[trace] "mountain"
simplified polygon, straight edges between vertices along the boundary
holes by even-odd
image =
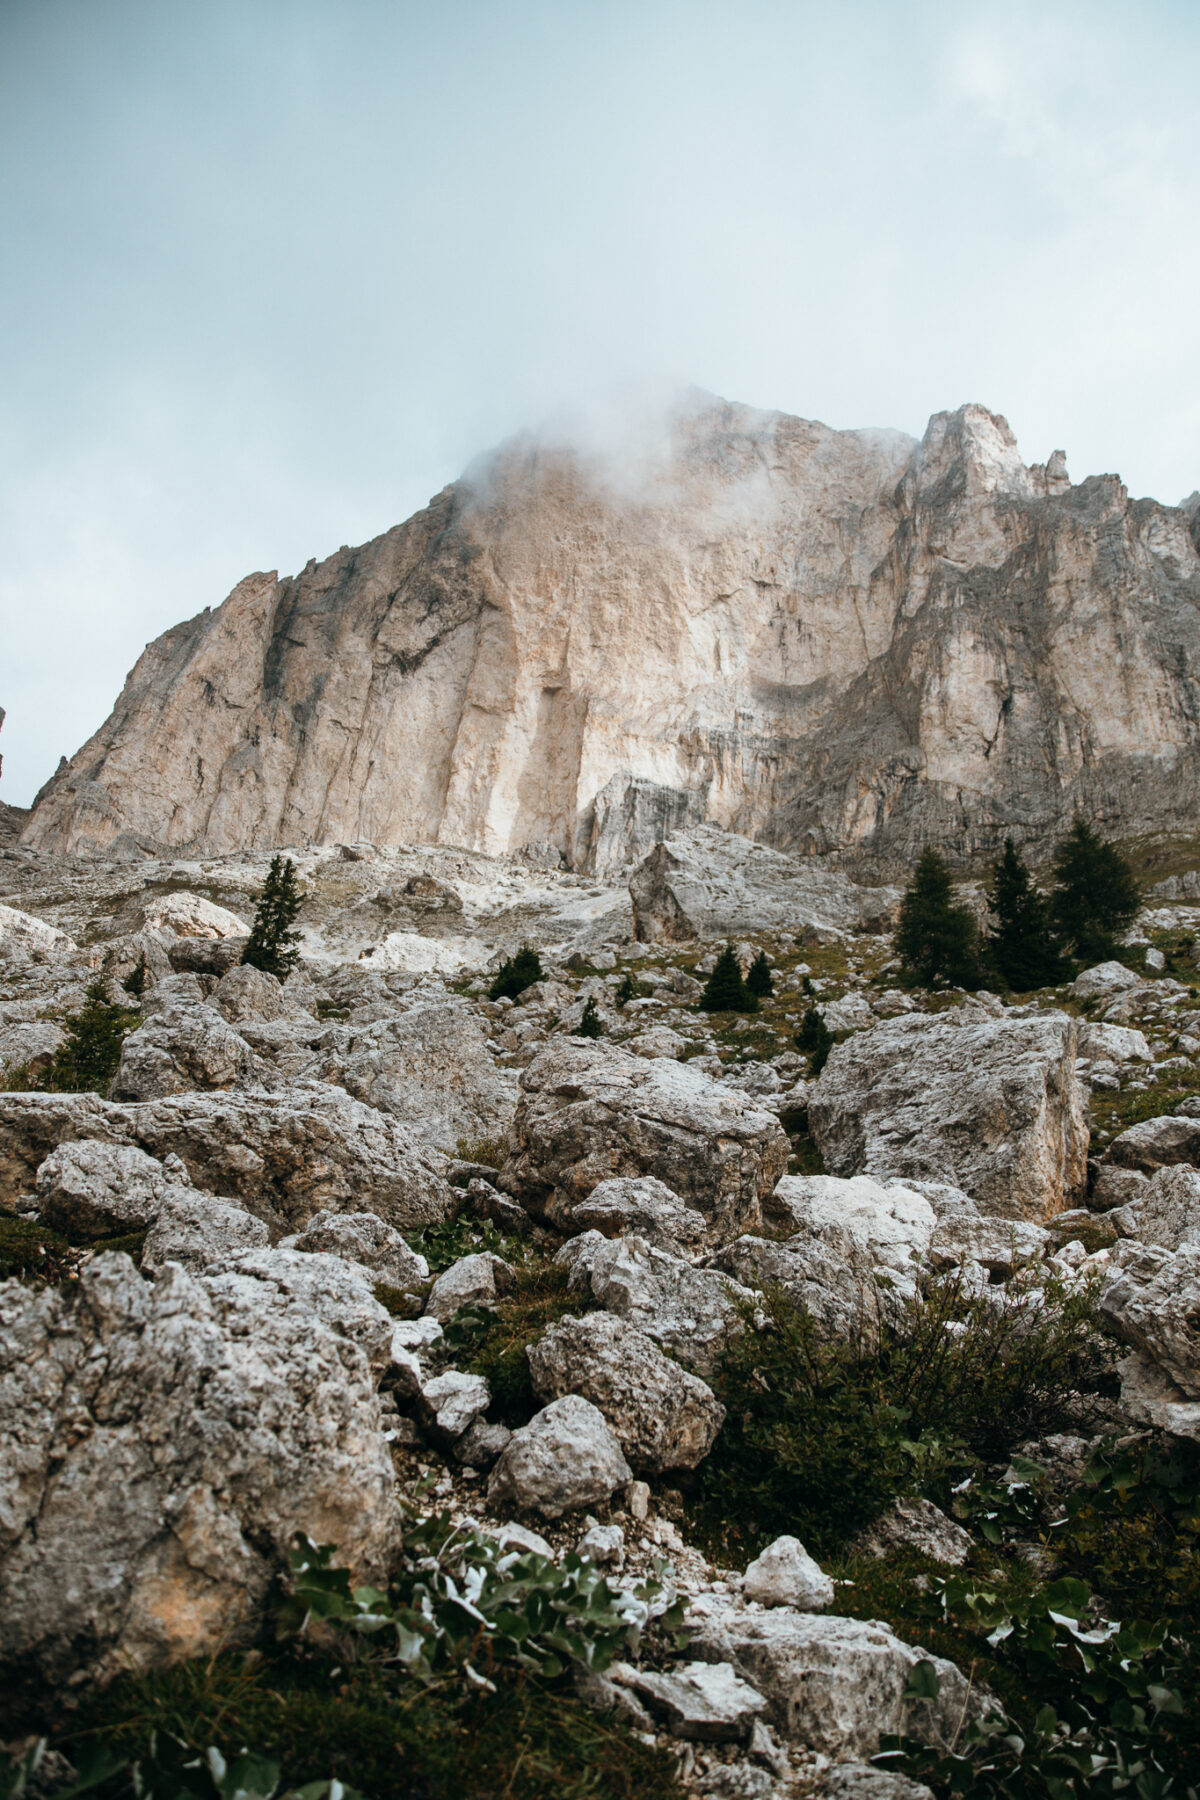
[[[1130,497],[1113,474],[1070,483],[1062,453],[1026,468],[1006,421],[975,404],[934,416],[920,442],[894,431],[844,430],[695,395],[672,415],[658,451],[624,461],[523,436],[500,448],[404,524],[288,577],[248,575],[222,604],[164,633],[139,658],[109,719],[40,793],[22,841],[41,850],[73,852],[151,845],[198,851],[350,840],[439,842],[499,853],[531,847],[584,869],[611,870],[677,826],[708,820],[784,849],[906,865],[929,840],[963,860],[1013,832],[1037,851],[1079,809],[1122,836],[1194,825],[1200,768],[1200,514]]]

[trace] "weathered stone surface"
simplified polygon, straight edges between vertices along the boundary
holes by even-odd
[[[269,1246],[268,1227],[238,1204],[189,1188],[167,1187],[159,1203],[157,1215],[142,1249],[141,1266],[144,1273],[154,1273],[168,1262],[177,1262],[193,1273],[202,1273],[231,1266],[247,1250]]]
[[[480,1252],[460,1258],[440,1274],[429,1293],[425,1309],[428,1316],[444,1323],[465,1306],[491,1304],[512,1288],[515,1282],[515,1272],[505,1260],[491,1252]]]
[[[7,951],[61,955],[74,951],[76,946],[68,934],[38,918],[21,910],[0,904],[0,945]]]
[[[569,1039],[547,1043],[521,1077],[522,1092],[509,1137],[509,1153],[500,1182],[527,1206],[566,1226],[576,1203],[587,1198],[600,1182],[613,1177],[652,1175],[707,1217],[714,1232],[734,1231],[758,1220],[760,1203],[786,1167],[789,1144],[776,1118],[687,1065],[664,1060],[645,1061],[608,1044]]]
[[[250,925],[235,914],[201,896],[186,890],[179,890],[151,900],[144,910],[142,924],[144,930],[186,938],[221,939],[248,936]]]
[[[280,1093],[246,1092],[182,1096],[125,1107],[87,1095],[0,1094],[0,1204],[12,1204],[19,1193],[31,1189],[36,1168],[63,1139],[89,1137],[112,1143],[130,1143],[161,1159],[178,1154],[195,1185],[236,1198],[278,1226],[300,1229],[319,1210],[372,1211],[402,1232],[444,1219],[453,1202],[441,1160],[391,1120],[354,1101],[340,1088],[309,1084]]]
[[[1153,1058],[1146,1038],[1141,1031],[1121,1025],[1087,1021],[1080,1024],[1078,1053],[1080,1057],[1092,1060],[1107,1059],[1120,1065],[1130,1062],[1152,1062]]]
[[[208,1278],[213,1290],[223,1292],[232,1284],[247,1293],[249,1283],[259,1284],[263,1305],[268,1308],[283,1298],[298,1301],[329,1326],[361,1346],[378,1377],[390,1366],[396,1323],[374,1295],[370,1273],[334,1255],[265,1247],[245,1250],[230,1270],[213,1271]]]
[[[782,1536],[771,1543],[746,1569],[743,1590],[746,1599],[769,1607],[788,1606],[803,1612],[820,1612],[834,1603],[834,1583],[807,1552],[800,1540],[792,1536]]]
[[[837,432],[811,422],[690,395],[653,432],[662,458],[615,484],[588,454],[522,437],[476,466],[406,524],[284,580],[261,573],[146,648],[110,718],[43,791],[22,841],[43,851],[104,847],[131,833],[162,844],[435,843],[501,851],[542,844],[579,862],[615,839],[615,860],[645,853],[668,830],[699,815],[799,851],[885,852],[906,869],[927,841],[960,856],[997,848],[1016,821],[1033,850],[1051,843],[1075,812],[1103,815],[1113,836],[1178,826],[1200,784],[1195,667],[1200,663],[1200,567],[1186,512],[1130,498],[1113,475],[1078,484],[1022,464],[1006,422],[974,404],[933,417],[921,443],[894,432]]]
[[[1096,1170],[1095,1181],[1088,1198],[1088,1205],[1093,1211],[1106,1213],[1118,1208],[1122,1208],[1143,1197],[1150,1178],[1144,1171],[1123,1168],[1106,1161]]]
[[[1110,960],[1095,966],[1081,973],[1071,984],[1073,992],[1078,999],[1110,999],[1127,989],[1137,986],[1142,978],[1120,962]]]
[[[1188,1244],[1174,1252],[1130,1242],[1119,1246],[1112,1263],[1113,1275],[1100,1300],[1100,1308],[1119,1337],[1149,1358],[1189,1401],[1200,1400],[1200,1245]]]
[[[743,1328],[737,1304],[752,1299],[750,1292],[716,1269],[701,1269],[659,1250],[634,1235],[613,1242],[589,1232],[573,1262],[569,1282],[573,1289],[587,1284],[602,1307],[633,1324],[653,1340],[664,1345],[689,1368],[702,1375],[710,1370],[728,1342]]]
[[[895,1501],[894,1505],[854,1540],[855,1552],[882,1559],[904,1550],[912,1550],[946,1566],[959,1566],[967,1560],[973,1546],[970,1534],[931,1502],[920,1498]]]
[[[932,1789],[901,1774],[862,1763],[855,1762],[834,1764],[820,1776],[817,1792],[821,1800],[933,1800]]]
[[[908,1269],[927,1252],[938,1220],[933,1207],[921,1194],[897,1184],[885,1186],[867,1176],[844,1178],[832,1176],[783,1176],[778,1183],[769,1203],[772,1219],[785,1217],[794,1229],[793,1244],[801,1237],[819,1239],[850,1258],[866,1262],[869,1266]]]
[[[277,978],[268,972],[247,964],[237,964],[222,976],[212,996],[212,1004],[230,1024],[237,1024],[246,1021],[271,1021],[286,1016],[292,1009]]]
[[[897,888],[861,888],[843,875],[711,826],[698,826],[657,844],[630,876],[636,937],[649,942],[738,938],[768,930],[809,929],[833,937],[850,931],[884,929],[894,924],[901,895]]]
[[[671,1735],[687,1740],[707,1742],[733,1742],[745,1740],[755,1719],[766,1710],[767,1701],[736,1673],[731,1663],[690,1662],[661,1673],[638,1670],[631,1675],[630,1685],[664,1721]]]
[[[534,1390],[543,1401],[578,1393],[600,1409],[618,1439],[633,1469],[640,1474],[657,1474],[673,1468],[694,1468],[708,1454],[726,1414],[707,1384],[666,1357],[645,1333],[609,1312],[594,1312],[579,1318],[568,1315],[552,1327],[527,1352]]]
[[[1128,1217],[1121,1229],[1144,1243],[1174,1251],[1186,1245],[1200,1246],[1200,1170],[1184,1165],[1174,1165],[1158,1169],[1127,1208]]]
[[[930,1657],[941,1684],[938,1698],[933,1702],[904,1700],[910,1674],[926,1653],[898,1639],[884,1624],[774,1608],[764,1612],[725,1611],[709,1617],[690,1615],[691,1653],[703,1660],[728,1661],[769,1700],[769,1719],[787,1738],[832,1756],[869,1757],[877,1752],[883,1734],[894,1733],[931,1741],[950,1741],[964,1717],[978,1716],[985,1710],[986,1690],[972,1689],[955,1665],[939,1657]]]
[[[1044,1228],[1026,1220],[950,1215],[939,1220],[928,1246],[928,1260],[935,1269],[949,1269],[971,1262],[979,1264],[992,1275],[1007,1279],[1017,1270],[1041,1259],[1052,1247],[1052,1237]]]
[[[403,1290],[415,1290],[429,1278],[429,1269],[425,1258],[412,1250],[398,1232],[371,1212],[343,1213],[324,1211],[313,1215],[302,1232],[283,1241],[281,1247],[308,1253],[323,1252],[354,1262],[370,1270],[379,1281]]]
[[[96,1257],[71,1289],[33,1291],[14,1281],[0,1286],[0,1604],[5,1623],[0,1656],[10,1669],[29,1663],[55,1683],[83,1670],[98,1678],[216,1651],[255,1628],[269,1585],[297,1532],[333,1546],[358,1579],[381,1579],[398,1522],[391,1469],[366,1355],[298,1297],[242,1275],[198,1280],[173,1267],[149,1287],[125,1256]]]
[[[51,1021],[33,1021],[9,1024],[0,1028],[0,1089],[18,1068],[36,1076],[44,1073],[64,1040],[64,1033],[61,1027]]]
[[[496,1462],[488,1484],[489,1506],[537,1512],[550,1519],[606,1500],[632,1478],[632,1472],[601,1411],[578,1395],[568,1395],[551,1403],[515,1433]]]
[[[744,1235],[721,1251],[717,1265],[747,1290],[778,1288],[787,1300],[808,1312],[818,1337],[823,1340],[859,1340],[869,1345],[877,1340],[881,1323],[890,1318],[902,1295],[915,1292],[915,1284],[888,1272],[882,1284],[876,1277],[874,1264],[857,1250],[848,1236],[839,1243],[805,1234],[783,1241]]]
[[[113,1099],[134,1102],[163,1098],[180,1093],[227,1088],[266,1080],[269,1071],[247,1043],[212,1006],[174,1007],[156,1014],[125,1038],[111,1091]]]
[[[141,1230],[152,1223],[171,1181],[161,1163],[133,1146],[85,1140],[64,1142],[46,1158],[37,1171],[35,1195],[43,1222],[75,1243]]]
[[[1200,1119],[1169,1115],[1142,1121],[1129,1128],[1112,1140],[1105,1154],[1105,1163],[1150,1174],[1159,1169],[1178,1164],[1195,1164],[1200,1162]]]
[[[449,1440],[459,1440],[486,1411],[492,1399],[488,1385],[484,1377],[453,1369],[424,1382],[420,1389],[422,1411],[430,1427]]]
[[[952,1183],[970,1195],[985,1213],[1040,1221],[1083,1200],[1089,1129],[1075,1070],[1076,1022],[1063,1014],[982,1020],[945,1013],[934,1018],[912,1015],[887,1021],[835,1047],[809,1098],[809,1126],[831,1172],[843,1176],[866,1173],[880,1180],[928,1179]]]
[[[686,1204],[663,1183],[652,1177],[619,1177],[599,1183],[586,1199],[573,1206],[572,1214],[576,1227],[582,1230],[599,1229],[606,1237],[617,1237],[635,1233],[657,1247],[677,1254],[683,1246],[695,1247],[704,1243],[708,1227],[704,1215]]]

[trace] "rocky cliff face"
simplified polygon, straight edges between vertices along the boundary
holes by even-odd
[[[670,451],[634,491],[584,456],[515,441],[405,524],[289,578],[249,575],[222,605],[166,632],[139,659],[109,720],[43,790],[23,839],[41,850],[90,851],[139,839],[208,851],[341,840],[450,843],[494,853],[544,845],[578,867],[611,870],[675,830],[707,820],[786,849],[903,865],[930,839],[964,858],[1012,829],[1037,849],[1079,808],[1124,835],[1191,822],[1200,771],[1200,563],[1187,511],[1130,499],[1114,475],[1070,484],[1061,455],[1027,469],[1005,421],[974,405],[934,417],[920,443],[895,432],[848,431],[704,399],[674,418]]]

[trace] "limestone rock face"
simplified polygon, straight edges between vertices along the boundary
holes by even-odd
[[[913,1015],[888,1020],[835,1047],[809,1098],[809,1125],[831,1172],[841,1176],[868,1174],[878,1179],[940,1181],[962,1188],[986,1214],[1040,1221],[1082,1201],[1089,1134],[1080,1087],[1075,1076],[1077,1024],[1065,1014],[981,1020],[974,1014]]]
[[[251,1631],[296,1532],[333,1544],[359,1579],[380,1579],[398,1522],[393,1476],[366,1354],[297,1295],[243,1275],[200,1280],[173,1267],[148,1286],[126,1256],[105,1254],[85,1266],[76,1289],[34,1291],[13,1280],[0,1286],[0,1606],[5,1622],[0,1662],[29,1661],[51,1682],[83,1672],[97,1679],[214,1652]]]
[[[406,523],[287,578],[250,574],[221,605],[171,629],[144,651],[108,720],[40,794],[22,841],[43,850],[84,850],[129,841],[222,849],[321,842],[432,842],[500,853],[529,845],[593,868],[635,861],[671,833],[705,820],[785,849],[887,857],[903,869],[926,841],[965,857],[1014,835],[1043,847],[1079,809],[1117,836],[1172,826],[1190,811],[1200,772],[1200,562],[1185,511],[1130,497],[1111,474],[1071,485],[1061,468],[1024,467],[1006,421],[973,404],[933,417],[921,443],[897,432],[844,430],[693,395],[663,423],[661,455],[632,481],[590,457],[523,437],[482,462]]]

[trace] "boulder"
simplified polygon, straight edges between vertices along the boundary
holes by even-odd
[[[819,1612],[830,1606],[834,1598],[834,1583],[807,1552],[800,1540],[792,1536],[782,1536],[769,1545],[746,1569],[743,1586],[744,1598],[767,1607],[788,1606],[803,1612]]]
[[[635,1472],[652,1475],[676,1468],[694,1468],[708,1454],[726,1414],[707,1384],[665,1356],[645,1333],[613,1314],[601,1311],[578,1318],[568,1315],[550,1328],[527,1352],[534,1390],[542,1401],[580,1393],[602,1412]]]
[[[856,1031],[870,1028],[877,1022],[875,1013],[865,997],[856,993],[849,993],[837,1000],[821,1004],[818,1008],[826,1026],[831,1032]]]
[[[142,1250],[141,1269],[152,1274],[170,1262],[178,1262],[189,1271],[201,1273],[229,1267],[247,1250],[269,1247],[269,1228],[239,1204],[190,1188],[173,1186],[164,1190],[155,1219]]]
[[[77,946],[67,933],[24,911],[5,905],[0,905],[0,944],[5,950],[28,954],[46,954],[52,957],[65,956],[75,951]]]
[[[429,1280],[429,1269],[425,1258],[410,1248],[398,1231],[371,1212],[343,1213],[323,1210],[312,1217],[302,1232],[283,1241],[281,1247],[308,1253],[321,1252],[337,1256],[368,1269],[377,1280],[404,1291],[414,1291]]]
[[[1173,1165],[1158,1169],[1145,1183],[1135,1198],[1124,1210],[1126,1216],[1121,1226],[1123,1235],[1132,1235],[1143,1243],[1174,1251],[1186,1245],[1200,1246],[1200,1170],[1185,1165]]]
[[[874,1268],[885,1267],[907,1270],[927,1252],[938,1220],[929,1200],[899,1184],[885,1186],[867,1176],[846,1178],[818,1175],[781,1177],[765,1209],[771,1218],[791,1224],[794,1234],[789,1243],[804,1237],[819,1239],[852,1259]]]
[[[951,1742],[967,1718],[981,1716],[992,1702],[985,1688],[972,1688],[954,1664],[938,1657],[928,1657],[939,1679],[939,1694],[933,1701],[904,1698],[911,1674],[927,1653],[902,1641],[882,1623],[802,1612],[780,1607],[761,1612],[728,1610],[706,1617],[689,1614],[690,1652],[703,1661],[728,1662],[769,1701],[768,1720],[788,1739],[831,1757],[870,1757],[878,1751],[883,1734],[909,1735],[925,1742]]]
[[[0,1607],[5,1621],[0,1660],[11,1677],[30,1669],[57,1687],[73,1677],[105,1678],[217,1652],[254,1634],[270,1588],[297,1533],[331,1545],[356,1580],[383,1581],[399,1524],[392,1471],[366,1354],[298,1296],[244,1276],[197,1278],[170,1266],[149,1286],[126,1256],[97,1256],[69,1289],[32,1290],[13,1280],[0,1286]]]
[[[65,1034],[60,1026],[49,1020],[9,1023],[0,1027],[0,1088],[4,1087],[18,1069],[26,1070],[31,1076],[41,1076],[48,1070],[56,1053],[64,1041]]]
[[[1101,1297],[1100,1310],[1117,1336],[1145,1356],[1165,1375],[1188,1401],[1200,1401],[1200,1245],[1189,1244],[1173,1252],[1126,1241],[1112,1255],[1110,1280]]]
[[[632,1472],[602,1413],[586,1399],[572,1394],[550,1403],[514,1434],[494,1465],[486,1495],[492,1508],[514,1507],[519,1511],[534,1511],[550,1519],[609,1500],[614,1492],[632,1479]]]
[[[524,1072],[500,1185],[559,1226],[570,1226],[574,1206],[603,1181],[616,1176],[654,1176],[709,1220],[712,1233],[727,1233],[758,1221],[760,1204],[783,1172],[791,1147],[775,1116],[683,1063],[638,1058],[605,1042],[565,1039],[548,1042]]]
[[[1168,1115],[1145,1120],[1132,1126],[1112,1140],[1105,1154],[1104,1163],[1149,1174],[1167,1166],[1200,1163],[1200,1119],[1174,1115]]]
[[[855,1539],[852,1547],[855,1553],[881,1559],[892,1557],[898,1552],[913,1551],[945,1566],[962,1566],[974,1546],[969,1533],[927,1499],[899,1499]]]
[[[1103,1161],[1095,1170],[1095,1179],[1088,1197],[1088,1206],[1093,1212],[1107,1213],[1127,1206],[1141,1198],[1147,1189],[1150,1177],[1140,1170],[1128,1169]]]
[[[572,1209],[575,1223],[580,1230],[598,1229],[610,1239],[635,1233],[655,1246],[677,1255],[682,1248],[703,1245],[708,1229],[704,1215],[686,1204],[663,1183],[652,1177],[619,1177],[598,1183],[587,1198]]]
[[[1125,990],[1138,985],[1143,978],[1119,962],[1110,960],[1082,972],[1071,984],[1071,990],[1077,999],[1084,1000],[1090,999],[1105,1000],[1113,998]]]
[[[887,930],[896,922],[902,892],[896,888],[861,888],[843,874],[815,866],[811,858],[794,857],[710,825],[700,825],[657,843],[633,872],[629,884],[637,939],[649,942],[743,939],[769,931],[810,931],[819,937],[836,938],[850,932]]]
[[[1152,1063],[1153,1059],[1147,1039],[1140,1030],[1115,1024],[1084,1022],[1080,1024],[1078,1052],[1079,1056],[1093,1061],[1108,1060],[1120,1065],[1130,1062]]]
[[[491,1252],[481,1252],[462,1257],[449,1266],[435,1281],[426,1302],[425,1314],[443,1324],[465,1306],[491,1305],[515,1286],[515,1272],[505,1260]]]
[[[718,1270],[697,1268],[632,1236],[612,1242],[589,1232],[572,1264],[569,1282],[572,1289],[586,1285],[603,1308],[634,1325],[654,1341],[665,1346],[684,1366],[702,1375],[711,1370],[728,1343],[744,1328],[738,1304],[751,1302],[754,1295]]]
[[[247,1021],[273,1021],[286,1016],[294,1010],[285,997],[282,985],[274,975],[250,965],[239,963],[223,974],[212,996],[212,1005],[231,1025]]]
[[[1039,1221],[1079,1203],[1084,1195],[1089,1134],[1081,1090],[1075,1075],[1077,1022],[1062,1013],[992,1019],[946,1013],[937,1016],[913,1015],[885,1021],[835,1047],[809,1097],[809,1127],[831,1173],[842,1176],[868,1174],[881,1181],[928,1180],[947,1182],[964,1190],[985,1213]]]
[[[149,900],[143,911],[142,928],[147,931],[170,934],[180,938],[225,939],[248,936],[251,927],[234,913],[188,890],[177,891]]]
[[[268,1080],[270,1071],[242,1036],[232,1028],[215,1008],[202,1005],[173,1007],[152,1016],[123,1040],[119,1065],[110,1090],[113,1100],[134,1102],[157,1099],[181,1093],[228,1088]]]
[[[264,1306],[269,1308],[281,1299],[297,1300],[322,1321],[362,1347],[377,1378],[391,1365],[396,1323],[375,1296],[369,1273],[358,1266],[328,1254],[264,1247],[244,1251],[230,1269],[210,1272],[209,1283],[216,1292],[236,1283],[240,1291],[250,1292],[250,1284],[258,1284]]]
[[[628,1041],[626,1048],[634,1054],[650,1059],[663,1057],[677,1060],[686,1047],[686,1041],[679,1033],[664,1025],[656,1025],[641,1031]]]
[[[756,1718],[766,1710],[767,1702],[754,1688],[740,1678],[730,1663],[708,1663],[697,1661],[673,1667],[664,1673],[639,1670],[630,1672],[627,1682],[656,1715],[663,1719],[667,1730],[678,1739],[705,1742],[745,1741]]]
[[[934,1269],[945,1270],[971,1263],[980,1264],[991,1276],[1006,1280],[1018,1270],[1042,1259],[1053,1247],[1053,1239],[1046,1229],[1026,1220],[951,1215],[939,1220],[928,1246],[928,1261]]]
[[[172,1181],[161,1163],[134,1146],[85,1140],[63,1142],[38,1167],[34,1196],[43,1222],[76,1244],[140,1230],[152,1224]]]
[[[480,1376],[452,1368],[423,1383],[419,1395],[422,1414],[428,1427],[450,1441],[460,1439],[486,1412],[492,1398],[486,1379]]]
[[[932,1789],[899,1773],[858,1762],[834,1764],[820,1776],[816,1792],[817,1800],[934,1800]]]
[[[34,1170],[64,1138],[90,1138],[134,1145],[161,1159],[177,1154],[195,1186],[236,1198],[278,1230],[300,1230],[319,1210],[371,1211],[402,1232],[447,1218],[455,1199],[443,1173],[445,1163],[396,1122],[355,1101],[339,1088],[306,1083],[280,1092],[244,1091],[183,1095],[127,1107],[87,1095],[0,1094],[0,1205],[10,1205],[33,1185]]]

